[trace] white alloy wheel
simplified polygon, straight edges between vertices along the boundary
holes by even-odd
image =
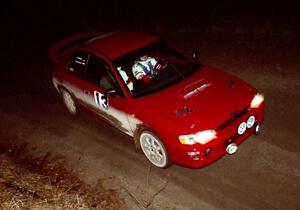
[[[63,101],[66,107],[71,114],[75,115],[77,112],[76,102],[74,100],[72,96],[69,92],[65,90],[61,90],[61,94],[63,99]]]
[[[160,168],[164,168],[168,166],[168,157],[167,152],[163,144],[159,139],[159,138],[155,136],[155,135],[148,131],[144,131],[140,136],[140,144],[144,154],[152,164]]]

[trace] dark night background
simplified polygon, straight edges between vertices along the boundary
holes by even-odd
[[[223,0],[199,1],[195,0],[179,1],[169,1],[147,0],[143,1],[133,0],[129,1],[103,0],[75,1],[70,0],[58,1],[7,1],[1,5],[1,62],[4,67],[0,72],[4,74],[11,72],[30,71],[21,67],[28,65],[32,66],[36,59],[36,63],[43,62],[47,59],[47,49],[53,43],[72,34],[84,31],[96,29],[100,31],[125,30],[141,31],[161,35],[174,42],[180,47],[189,52],[196,47],[201,47],[200,52],[213,50],[211,45],[208,49],[202,49],[209,39],[224,42],[228,39],[232,42],[256,40],[263,43],[271,41],[270,45],[286,43],[282,50],[289,50],[289,46],[295,49],[299,45],[300,23],[300,8],[296,1],[270,0],[265,1],[251,0]]]
[[[299,7],[296,1],[287,1],[279,0],[275,1],[241,0],[223,0],[199,1],[195,0],[179,1],[151,1],[147,0],[143,1],[132,0],[128,1],[118,1],[114,0],[106,1],[79,1],[66,0],[62,1],[7,1],[1,5],[1,39],[2,63],[10,69],[4,68],[1,72],[14,70],[13,66],[25,61],[35,59],[30,57],[32,51],[47,56],[47,48],[56,41],[71,34],[93,29],[101,31],[122,30],[130,30],[148,32],[161,35],[171,40],[183,39],[191,39],[198,43],[205,43],[205,36],[214,37],[223,39],[236,37],[240,38],[265,40],[271,38],[291,41],[298,44],[300,29]],[[177,45],[189,51],[191,47],[188,40]],[[29,56],[28,60],[23,56]]]
[[[151,169],[154,177],[151,181],[159,187],[171,173],[171,178],[167,188],[160,194],[162,199],[156,199],[153,209],[300,209],[300,140],[300,58],[300,8],[298,1],[268,0],[223,0],[143,1],[89,0],[81,1],[70,0],[38,1],[2,1],[0,12],[1,22],[0,31],[1,35],[0,106],[0,140],[11,139],[22,142],[28,142],[45,153],[49,150],[56,155],[65,157],[73,168],[80,170],[84,168],[86,175],[81,177],[84,181],[92,183],[101,175],[112,174],[129,182],[129,191],[141,196],[145,195],[144,188],[148,164],[142,154],[133,152],[129,138],[110,128],[92,117],[82,114],[75,118],[67,113],[51,82],[51,68],[47,53],[48,47],[56,41],[75,33],[95,29],[99,31],[128,30],[147,32],[163,36],[189,53],[195,48],[199,48],[201,62],[215,66],[239,77],[255,86],[258,90],[264,93],[266,102],[264,129],[261,135],[251,137],[239,147],[239,152],[233,156],[226,156],[210,166],[199,170],[191,170],[177,166],[172,166],[167,170]]]
[[[113,0],[109,1],[79,1],[65,0],[63,1],[6,1],[1,7],[2,13],[1,23],[2,43],[2,49],[11,48],[17,49],[18,44],[25,45],[43,45],[60,36],[65,36],[71,33],[92,29],[99,29],[100,31],[121,29],[145,31],[162,34],[167,32],[188,31],[192,31],[197,34],[206,32],[217,33],[230,33],[256,36],[263,35],[278,35],[285,36],[290,33],[297,34],[300,32],[299,7],[295,1],[265,1],[241,0],[183,1],[139,1],[135,0],[129,1],[117,1]]]

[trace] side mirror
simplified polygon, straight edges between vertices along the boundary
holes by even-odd
[[[198,62],[199,60],[199,50],[200,49],[196,48],[192,51],[192,56],[195,61]]]
[[[106,91],[105,94],[107,98],[113,98],[117,96],[118,96],[118,94],[116,90],[114,89],[113,89]]]

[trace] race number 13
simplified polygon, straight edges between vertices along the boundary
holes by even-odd
[[[101,93],[96,91],[94,91],[94,97],[96,105],[101,107],[105,109],[109,108],[108,107],[108,104],[107,97]]]

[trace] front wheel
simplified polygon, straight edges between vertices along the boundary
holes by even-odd
[[[141,133],[140,138],[139,137],[141,147],[143,152],[149,161],[154,165],[160,168],[165,168],[169,165],[169,161],[167,152],[163,144],[160,139],[151,132],[149,131],[145,131]]]

